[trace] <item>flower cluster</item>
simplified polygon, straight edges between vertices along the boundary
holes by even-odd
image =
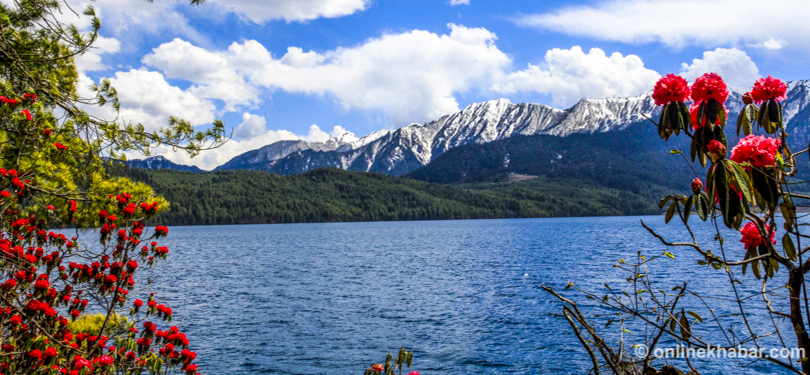
[[[667,74],[667,75],[658,80],[655,85],[652,97],[654,100],[656,105],[664,105],[673,102],[683,102],[687,101],[691,93],[688,83],[684,78],[673,74]]]
[[[746,162],[751,166],[745,166],[749,171],[751,167],[762,168],[766,168],[775,166],[778,149],[781,144],[781,140],[777,138],[768,138],[764,136],[750,135],[740,140],[732,150],[731,160],[741,164]]]
[[[722,104],[726,102],[729,94],[727,85],[719,75],[715,73],[707,73],[695,79],[691,89],[691,96],[694,102],[707,101],[713,99]]]
[[[765,101],[770,100],[784,101],[786,99],[787,85],[782,81],[769,75],[767,78],[762,78],[756,81],[750,93],[751,98],[755,103],[760,104]]]
[[[754,222],[749,222],[742,228],[741,233],[742,237],[740,241],[742,243],[745,245],[745,249],[747,250],[753,247],[757,247],[765,242],[759,230]],[[771,241],[774,245],[776,243],[775,236],[775,231],[771,231],[769,225],[765,224],[765,230],[770,233]]]
[[[139,338],[137,328],[117,337],[112,330],[94,334],[71,331],[70,321],[79,319],[88,311],[106,310],[115,305],[124,306],[135,286],[134,274],[141,270],[141,261],[151,267],[154,261],[149,251],[143,253],[140,241],[145,225],[133,215],[137,204],[129,194],[121,194],[115,197],[119,204],[118,212],[98,211],[103,252],[94,259],[80,252],[79,238],[47,231],[47,224],[59,214],[56,207],[65,207],[62,214],[68,216],[75,212],[78,204],[72,200],[44,205],[48,212],[42,217],[16,209],[16,201],[5,201],[12,195],[5,190],[1,202],[6,204],[0,215],[0,285],[0,325],[7,333],[0,348],[5,353],[0,360],[0,374],[14,368],[15,373],[104,374],[114,368],[125,373],[141,372],[148,373],[158,363],[177,368],[189,375],[197,374],[196,353],[188,349],[189,339],[174,326],[163,332],[152,322],[142,320],[153,317],[171,320],[173,309],[158,302],[152,293],[148,300],[148,310],[138,311],[144,302],[138,298],[133,303],[132,319],[143,322],[144,331]],[[0,178],[19,179],[17,170],[0,170]],[[164,258],[169,249],[152,242],[151,249]],[[155,211],[158,205],[150,203],[144,211]],[[165,236],[169,229],[162,227],[160,233]],[[106,242],[113,235],[114,241]],[[111,301],[105,306],[102,301]]]

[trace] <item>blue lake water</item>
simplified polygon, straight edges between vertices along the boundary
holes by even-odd
[[[639,249],[649,255],[666,249],[639,225],[641,219],[675,241],[686,239],[682,224],[664,225],[662,216],[640,217],[535,219],[179,227],[171,227],[169,237],[162,242],[170,247],[169,259],[157,267],[158,277],[154,289],[175,311],[174,323],[190,337],[202,373],[207,375],[276,374],[361,374],[369,364],[382,361],[388,351],[394,352],[402,346],[415,350],[413,368],[424,374],[583,374],[590,368],[589,360],[565,321],[550,314],[559,312],[562,304],[541,290],[541,284],[561,289],[570,281],[602,295],[604,282],[625,288],[624,275],[611,266],[620,258],[634,258]],[[731,296],[726,273],[695,265],[696,255],[683,249],[673,250],[678,260],[662,259],[650,272],[666,290],[683,281],[721,297]],[[768,332],[772,321],[761,312],[762,298],[750,298],[749,318],[757,331]],[[727,231],[727,254],[740,258],[743,252],[738,233]],[[762,285],[750,275],[740,276],[742,294],[753,295]],[[780,373],[773,365],[757,362],[737,374]],[[704,374],[722,374],[736,364],[714,361],[701,368]],[[701,224],[696,234],[718,250],[709,224]],[[718,299],[716,314],[734,312],[730,303]],[[587,311],[592,303],[570,289],[563,294],[579,300]],[[602,330],[608,338],[619,334],[617,325]],[[718,337],[718,332],[707,326],[705,337]],[[792,340],[792,332],[788,327],[786,339]]]

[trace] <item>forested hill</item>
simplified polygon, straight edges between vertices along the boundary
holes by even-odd
[[[554,217],[567,216],[600,216],[646,214],[659,212],[650,194],[639,194],[604,188],[592,188],[580,181],[553,182],[543,179],[507,184],[491,184],[468,187],[434,184],[379,174],[323,168],[297,175],[281,176],[261,171],[242,170],[195,173],[166,170],[147,170],[117,166],[109,168],[110,174],[148,183],[171,203],[171,210],[155,217],[149,224],[178,225],[288,223],[500,218]]]

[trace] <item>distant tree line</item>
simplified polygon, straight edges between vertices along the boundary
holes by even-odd
[[[150,185],[171,204],[171,210],[158,216],[152,221],[157,225],[189,225],[385,221],[460,219],[554,217],[569,216],[606,216],[656,213],[658,209],[638,194],[599,187],[591,188],[575,182],[562,184],[539,180],[512,184],[493,184],[463,187],[430,183],[372,173],[354,172],[330,168],[322,168],[298,175],[281,176],[260,171],[234,170],[200,173],[165,170],[144,170],[116,164],[108,166],[108,172],[115,176],[124,176]]]

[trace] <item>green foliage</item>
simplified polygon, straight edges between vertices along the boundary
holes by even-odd
[[[62,24],[56,15],[62,12],[74,12],[61,0],[28,0],[0,5],[0,97],[0,168],[15,171],[24,183],[26,192],[17,196],[17,201],[25,211],[38,211],[52,204],[58,212],[66,212],[72,201],[77,202],[77,210],[64,225],[91,226],[97,222],[96,213],[110,205],[106,197],[126,191],[133,195],[135,201],[155,201],[152,190],[144,184],[134,184],[125,179],[108,179],[100,155],[121,156],[123,151],[140,151],[148,155],[150,148],[163,144],[181,148],[193,155],[206,148],[218,146],[225,141],[223,124],[216,120],[210,128],[198,132],[186,121],[172,117],[166,127],[149,132],[142,125],[92,117],[84,110],[88,105],[109,106],[116,112],[119,108],[117,93],[107,80],[94,89],[94,98],[80,98],[76,90],[78,77],[73,58],[87,52],[97,38],[101,23],[91,6],[82,13],[91,19],[91,28],[84,33],[71,25]],[[29,192],[38,194],[37,199],[32,199]]]
[[[629,192],[592,186],[579,180],[551,181],[544,178],[509,184],[484,184],[457,186],[434,184],[385,175],[324,168],[293,176],[279,176],[260,171],[243,170],[196,173],[162,170],[157,171],[111,166],[109,170],[111,174],[147,183],[170,202],[171,210],[155,218],[155,224],[176,225],[285,223],[453,219],[512,218],[576,216],[599,216],[655,213],[657,209],[646,197]]]
[[[80,333],[94,335],[98,335],[105,321],[106,315],[100,314],[87,314],[74,321],[69,323],[68,328],[73,334]],[[105,330],[105,332],[115,334],[126,332],[133,325],[126,316],[116,314],[112,314]]]

